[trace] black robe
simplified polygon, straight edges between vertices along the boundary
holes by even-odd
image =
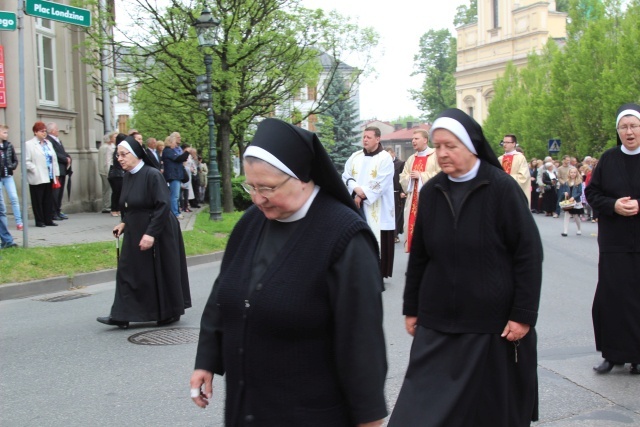
[[[135,174],[125,173],[120,201],[120,209],[125,226],[121,251],[116,277],[116,293],[110,316],[115,320],[136,322],[164,320],[184,314],[186,308],[191,307],[191,301],[184,245],[179,223],[170,210],[170,193],[162,174],[155,168],[145,165]],[[155,238],[153,247],[145,251],[140,250],[139,243],[144,233]]]
[[[247,211],[232,232],[217,280],[203,314],[195,368],[226,376],[225,425],[231,427],[245,426],[264,427],[282,426],[347,427],[384,418],[386,414],[383,389],[386,370],[386,358],[382,325],[382,279],[378,268],[377,242],[364,221],[353,211],[321,191],[305,217],[295,222],[283,223],[268,220],[254,206]]]
[[[596,348],[606,360],[622,363],[640,363],[640,215],[625,217],[614,212],[615,201],[622,197],[630,197],[636,200],[640,199],[640,154],[631,156],[623,153],[619,147],[605,151],[592,174],[591,180],[585,191],[588,203],[599,212],[598,223],[599,262],[598,271],[598,282],[592,309]]]

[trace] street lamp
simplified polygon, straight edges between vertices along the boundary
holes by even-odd
[[[203,76],[197,76],[197,98],[200,103],[200,106],[207,109],[207,113],[209,130],[209,160],[208,177],[210,216],[210,220],[221,220],[220,176],[217,161],[217,151],[215,137],[215,125],[212,104],[212,87],[211,83],[212,65],[213,60],[211,52],[218,39],[218,31],[220,27],[220,21],[214,18],[209,10],[205,7],[201,14],[193,24],[197,33],[199,49],[204,53],[204,62],[206,69],[206,74]]]

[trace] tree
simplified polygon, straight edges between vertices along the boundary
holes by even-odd
[[[455,81],[454,74],[457,62],[456,51],[456,40],[446,28],[441,30],[430,30],[421,37],[419,45],[419,53],[414,56],[414,62],[417,69],[412,75],[425,75],[425,79],[420,90],[411,90],[412,99],[416,100],[424,114],[426,120],[432,121],[442,110],[456,106],[455,89]]]
[[[469,6],[465,5],[461,5],[457,7],[456,12],[454,19],[454,26],[458,27],[461,26],[471,24],[477,22],[477,0],[469,0]]]
[[[358,125],[358,119],[354,101],[351,97],[342,74],[337,72],[327,83],[324,105],[324,111],[320,118],[323,127],[321,131],[322,140],[329,152],[329,156],[338,170],[342,170],[347,160],[354,150],[354,144],[357,140],[359,134],[356,130]],[[325,138],[333,143],[331,145],[325,144]],[[330,129],[327,128],[331,125]]]
[[[210,2],[213,16],[220,20],[219,42],[210,52],[213,58],[212,70],[213,108],[216,130],[217,155],[222,181],[223,209],[228,212],[233,210],[231,183],[231,154],[233,144],[238,147],[238,154],[242,155],[245,135],[257,117],[272,115],[275,106],[290,98],[301,88],[317,81],[321,68],[318,58],[318,49],[332,54],[338,64],[346,53],[358,52],[363,65],[360,70],[367,70],[372,48],[377,44],[377,34],[371,29],[361,29],[335,12],[326,13],[321,10],[309,10],[301,7],[298,0],[217,0]],[[180,131],[201,149],[207,146],[205,112],[197,107],[195,77],[205,73],[202,54],[198,50],[193,24],[200,11],[198,4],[172,0],[168,8],[162,8],[145,0],[132,0],[126,3],[126,13],[134,22],[121,32],[124,40],[115,44],[129,48],[126,65],[139,92],[135,97],[136,123],[158,129],[177,122],[179,127],[171,129]],[[98,45],[111,41],[95,35],[94,42]],[[317,113],[321,103],[319,99],[316,108],[307,114]],[[337,72],[335,68],[327,71],[330,76]]]

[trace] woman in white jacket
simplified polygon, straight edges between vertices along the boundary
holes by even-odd
[[[32,206],[36,227],[57,226],[53,221],[53,210],[52,185],[59,175],[59,167],[54,149],[50,142],[46,139],[47,135],[46,126],[43,122],[37,121],[33,127],[34,137],[25,143],[26,153],[25,163],[27,172],[27,178],[29,185]]]

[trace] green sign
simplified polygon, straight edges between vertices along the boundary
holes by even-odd
[[[17,18],[16,13],[3,11],[0,11],[0,31],[4,30],[7,31],[12,31],[16,29]]]
[[[26,0],[25,14],[51,20],[58,21],[70,24],[88,27],[91,25],[91,14],[89,10],[43,0]]]

